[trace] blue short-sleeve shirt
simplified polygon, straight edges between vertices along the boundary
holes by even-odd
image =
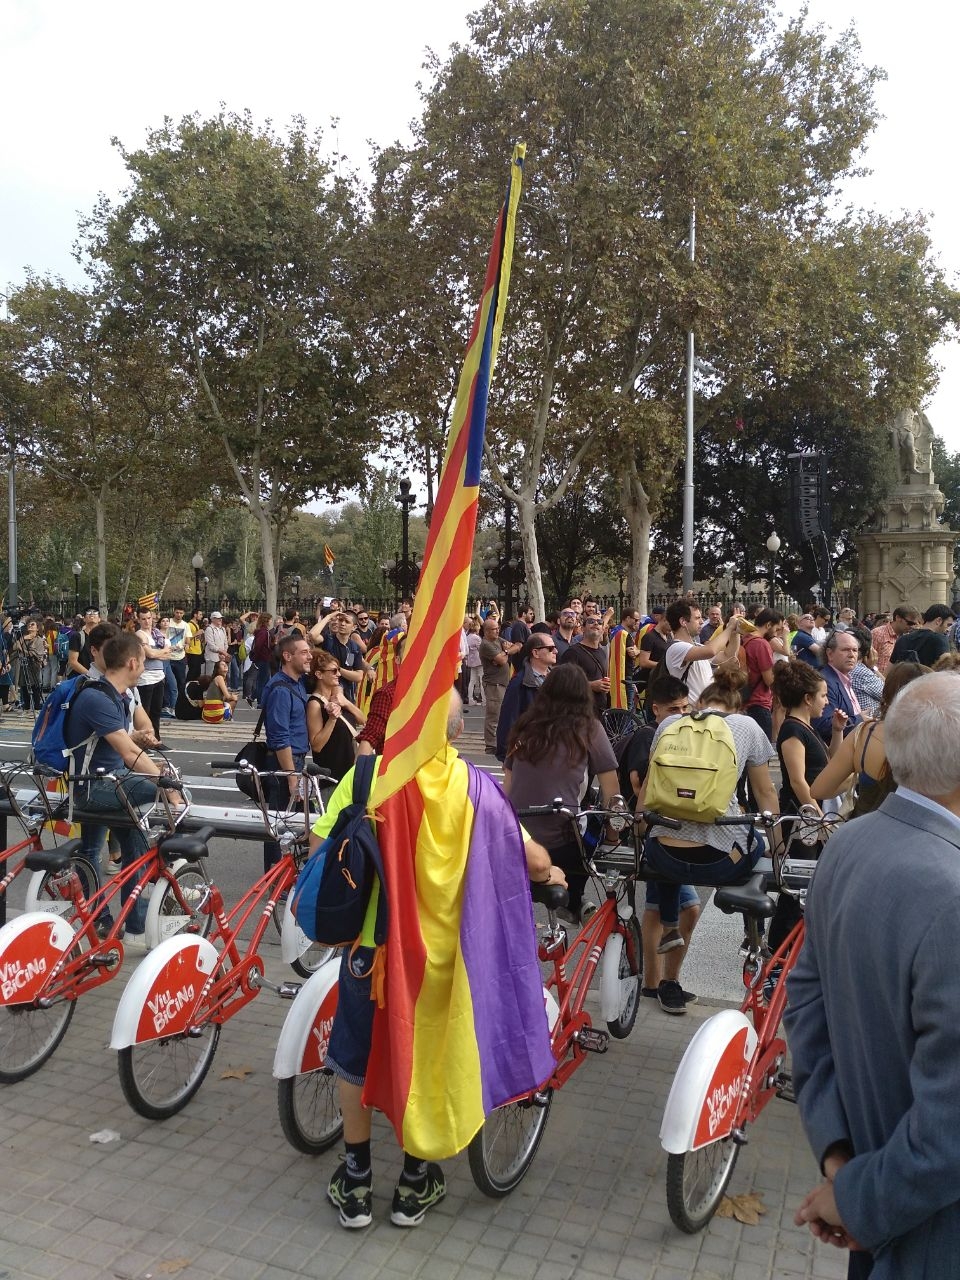
[[[119,730],[126,730],[128,725],[128,695],[121,695],[107,681],[97,681],[74,693],[65,718],[63,733],[66,746],[73,749],[94,733],[98,738],[89,762],[88,771],[100,768],[113,772],[123,767],[122,757],[110,743],[105,740],[106,735]],[[85,768],[86,747],[75,756],[72,773],[82,773]]]

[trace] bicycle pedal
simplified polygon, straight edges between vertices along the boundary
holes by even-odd
[[[788,1073],[782,1073],[779,1078],[776,1088],[776,1096],[791,1103],[796,1103],[796,1097],[793,1085],[792,1075]]]
[[[282,982],[277,989],[277,995],[282,999],[294,999],[302,989],[303,983],[287,982]]]
[[[111,949],[89,956],[88,963],[93,966],[105,967],[109,967],[117,964],[119,960],[119,952],[115,949]]]
[[[607,1052],[609,1045],[609,1033],[600,1029],[583,1027],[577,1034],[576,1038],[579,1045],[588,1052],[603,1053]]]

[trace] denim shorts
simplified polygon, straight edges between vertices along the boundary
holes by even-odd
[[[692,905],[700,906],[700,896],[692,885],[685,884],[680,886],[679,903],[681,912]],[[660,899],[659,886],[656,882],[648,881],[646,885],[646,909],[654,909],[659,910]]]
[[[339,979],[338,1003],[330,1038],[325,1064],[334,1074],[347,1082],[358,1086],[364,1083],[371,1047],[374,1014],[377,1006],[371,995],[372,985],[370,975],[375,953],[373,948],[358,947],[352,953],[350,947],[345,947],[342,952]]]

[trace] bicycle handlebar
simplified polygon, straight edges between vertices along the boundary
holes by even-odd
[[[209,760],[209,767],[214,770],[247,773],[261,777],[273,776],[277,777],[304,776],[321,780],[336,781],[331,773],[311,760],[305,761],[301,770],[259,770],[251,763],[245,760],[239,761]]]

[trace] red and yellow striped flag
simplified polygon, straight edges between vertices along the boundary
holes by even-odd
[[[630,635],[623,626],[618,626],[610,632],[608,655],[608,673],[610,685],[610,707],[618,709],[629,709],[627,703],[626,676],[627,657],[626,650]]]
[[[525,146],[519,143],[514,151],[506,197],[498,219],[481,296],[462,369],[445,456],[391,715],[374,793],[374,804],[379,804],[402,788],[423,764],[445,747],[449,697],[459,662],[459,642],[466,607],[476,521],[488,393],[494,369],[506,305]]]

